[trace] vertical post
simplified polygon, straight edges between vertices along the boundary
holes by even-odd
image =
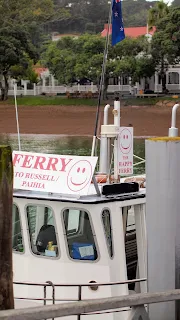
[[[51,75],[51,83],[53,91],[54,92],[55,83],[55,79],[53,75]]]
[[[147,259],[148,277],[148,289],[150,292],[167,291],[165,290],[180,288],[180,231],[180,198],[179,194],[180,186],[180,172],[179,168],[180,158],[180,137],[169,137],[165,138],[157,138],[146,140],[146,220],[147,232],[148,254]],[[170,320],[180,319],[180,314],[179,301],[175,302],[171,302],[155,304],[149,306],[149,315],[151,320]]]
[[[155,72],[155,79],[154,90],[155,92],[159,92],[158,87],[158,74],[159,73]]]
[[[12,309],[14,308],[13,287],[13,281],[12,258],[12,208],[13,186],[13,173],[12,154],[10,146],[0,146],[0,310]]]
[[[19,124],[18,116],[17,101],[17,83],[14,83],[14,98],[15,104],[16,118],[17,128],[18,140],[19,152],[21,149],[20,139]]]
[[[118,138],[115,138],[114,141],[114,180],[115,182],[119,182],[118,171]],[[120,101],[118,101],[118,97],[115,102],[114,100],[114,125],[120,127]]]
[[[82,288],[80,284],[78,287],[78,301],[81,301],[82,299]],[[80,320],[81,319],[81,315],[79,315],[81,314],[77,315],[77,320]]]
[[[45,88],[46,84],[46,80],[44,76],[42,79],[42,86],[43,88],[42,89],[44,93],[46,89]]]
[[[28,81],[24,80],[24,96],[27,96],[27,82]]]
[[[138,266],[139,278],[147,278],[147,242],[146,229],[145,210],[145,204],[141,204],[139,205],[135,205],[134,208],[134,213],[136,229],[137,252],[138,258]],[[147,291],[147,282],[142,282],[140,283],[135,285],[135,289],[139,284],[140,288],[140,292],[142,293],[146,293]]]
[[[91,90],[92,94],[94,91],[94,86],[92,81],[91,83]]]
[[[118,80],[118,90],[120,93],[121,89],[121,79],[119,75]]]
[[[47,291],[46,288],[46,284],[44,287],[44,305],[46,305],[46,298],[47,294],[46,296]]]
[[[33,84],[34,96],[36,96],[36,83]]]
[[[100,150],[100,173],[106,173],[107,175],[109,167],[108,166],[108,157],[107,152],[108,145],[107,143],[108,139],[106,135],[102,135],[101,133]],[[103,124],[106,125],[108,125],[108,111],[111,105],[107,104],[104,109],[104,120]]]

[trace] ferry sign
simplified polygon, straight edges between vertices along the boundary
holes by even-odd
[[[40,191],[55,193],[81,195],[86,195],[88,191],[90,185],[97,161],[97,157],[61,155],[57,155],[36,153],[25,152],[19,151],[14,151],[13,154],[14,176],[14,188],[18,189]]]
[[[119,175],[132,175],[133,173],[133,127],[120,127],[118,138],[118,171]]]

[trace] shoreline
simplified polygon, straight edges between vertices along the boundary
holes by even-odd
[[[93,138],[93,136],[92,135],[88,135],[68,134],[67,135],[63,134],[48,134],[48,138],[54,139],[59,138],[66,138],[70,137],[70,138],[74,137],[81,138],[81,137],[88,138]],[[43,140],[47,138],[47,134],[26,134],[22,133],[24,134],[20,134],[20,137],[25,138],[32,138],[36,137]],[[0,137],[9,137],[13,139],[18,137],[18,134],[14,133],[0,133]],[[134,139],[144,140],[145,139],[154,138],[158,136],[134,136]]]
[[[47,135],[57,137],[76,137],[80,136],[89,137],[93,137],[96,114],[96,108],[91,106],[73,106],[73,108],[66,106],[54,106],[39,106],[35,107],[23,106],[18,107],[20,135],[31,135],[32,137],[36,135],[47,136]],[[121,126],[133,126],[134,130],[134,137],[138,139],[161,136],[163,137],[168,135],[168,131],[171,125],[171,119],[172,107],[144,106],[123,106],[121,109]],[[14,106],[0,105],[0,135],[10,136],[17,134],[16,118]],[[113,108],[109,109],[109,123],[113,124],[113,116],[112,112]],[[177,122],[176,126],[180,129],[180,109],[177,112]],[[104,107],[100,107],[100,122],[102,125]]]

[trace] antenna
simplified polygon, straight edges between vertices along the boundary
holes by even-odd
[[[17,103],[17,84],[18,83],[14,82],[14,99],[15,103],[16,119],[17,127],[18,141],[19,151],[21,151],[20,135],[19,128],[18,112]]]

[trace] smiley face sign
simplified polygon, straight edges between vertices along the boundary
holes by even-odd
[[[73,192],[78,192],[84,189],[90,182],[92,178],[93,169],[91,163],[87,160],[80,160],[73,164],[73,165],[69,171],[67,178],[67,185],[69,189]]]
[[[131,129],[126,128],[123,128],[120,134],[119,141],[119,147],[120,149],[123,154],[129,154],[132,148],[133,143],[133,139],[132,134],[130,130]]]

